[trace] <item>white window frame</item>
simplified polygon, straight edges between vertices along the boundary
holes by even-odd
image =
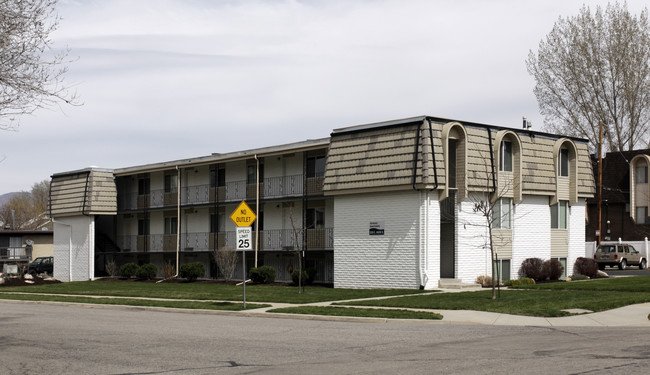
[[[513,145],[511,141],[503,140],[500,145],[499,164],[499,171],[512,172],[513,170]],[[505,157],[508,156],[509,160]]]
[[[568,228],[569,208],[568,201],[564,200],[560,200],[557,204],[550,206],[551,218],[551,228],[554,229],[563,229],[563,230]]]
[[[500,198],[494,203],[492,211],[492,227],[495,229],[512,229],[512,204],[513,198]]]
[[[569,154],[569,150],[565,147],[561,147],[558,153],[558,175],[562,177],[566,177],[570,176],[571,170],[570,172]]]

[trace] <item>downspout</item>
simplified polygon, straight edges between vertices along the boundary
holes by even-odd
[[[493,188],[493,192],[497,192],[496,182],[495,169],[494,152],[493,147],[492,136],[490,128],[486,126],[486,129],[488,137],[490,154],[491,168],[492,182]]]
[[[181,171],[176,164],[177,176],[177,224],[176,255],[176,273],[174,278],[178,277],[179,273],[179,263],[180,241],[180,228],[181,218],[180,214],[181,196]]]
[[[258,266],[258,255],[259,233],[259,215],[260,183],[260,179],[259,166],[260,168],[259,160],[257,154],[255,154],[254,157],[256,161],[256,214],[257,218],[255,221],[255,259],[254,261],[256,269]],[[245,257],[245,251],[243,255]]]
[[[86,216],[90,216],[86,214],[86,209],[88,190],[89,180],[91,172],[90,171],[87,173],[86,180],[84,190],[84,196],[82,208],[82,215]]]
[[[438,183],[437,168],[435,155],[434,146],[434,140],[432,128],[430,119],[427,119],[428,124],[429,128],[429,134],[431,146],[431,150],[433,163],[434,173],[434,186],[433,190],[438,188]]]

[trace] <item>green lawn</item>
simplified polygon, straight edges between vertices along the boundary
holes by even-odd
[[[500,299],[491,300],[491,290],[485,290],[474,292],[451,293],[393,298],[373,301],[360,301],[352,304],[356,306],[383,306],[388,307],[486,311],[522,315],[552,317],[572,315],[560,310],[577,308],[595,311],[602,311],[632,304],[650,302],[650,276],[616,278],[571,282],[547,283],[517,287],[518,290],[502,290]]]
[[[438,320],[442,319],[442,315],[431,312],[416,311],[392,309],[357,308],[326,306],[302,306],[298,307],[280,308],[268,310],[268,312],[275,313],[305,314],[314,315],[339,316],[362,317],[371,317],[393,319],[425,319]]]
[[[0,299],[5,299],[29,301],[51,301],[73,303],[102,304],[111,305],[121,305],[151,307],[161,307],[187,309],[228,310],[226,311],[240,311],[244,310],[243,303],[204,301],[187,301],[183,300],[167,301],[138,299],[122,298],[98,298],[74,296],[57,296],[21,294],[0,293]],[[267,307],[270,305],[258,304],[246,304],[246,310]]]
[[[243,301],[243,287],[223,284],[176,283],[126,282],[94,281],[85,281],[46,285],[35,285],[19,287],[0,287],[0,292],[16,292],[62,294],[158,298],[206,300]],[[304,294],[298,294],[298,288],[291,286],[281,286],[247,285],[246,290],[246,300],[252,302],[308,303],[385,296],[391,296],[418,293],[422,291],[416,290],[379,289],[370,290],[362,289],[338,289],[315,286],[308,286],[304,288]]]

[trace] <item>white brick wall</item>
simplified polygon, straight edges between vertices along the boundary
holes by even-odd
[[[414,191],[337,196],[334,201],[334,222],[335,226],[334,241],[334,286],[340,288],[418,288],[420,284],[419,270],[420,218],[420,193]],[[385,235],[369,235],[369,221],[384,221]]]
[[[478,275],[491,275],[490,260],[490,254],[488,238],[488,229],[486,219],[479,213],[473,213],[474,203],[486,198],[481,194],[472,193],[457,207],[456,228],[456,267],[455,274],[457,279],[461,279],[465,283],[474,283]]]
[[[577,203],[571,206],[569,210],[570,214],[568,221],[569,234],[568,237],[569,243],[566,275],[568,276],[573,274],[573,265],[578,257],[584,256],[585,238],[585,199],[580,199]]]
[[[549,200],[549,196],[533,196],[529,195],[523,197],[523,201],[515,206],[513,229],[513,251],[511,265],[511,278],[518,278],[518,272],[522,262],[527,258],[536,257],[545,260],[550,259],[551,239],[551,224]],[[582,231],[584,239],[584,221]]]
[[[54,223],[54,277],[59,280],[64,281],[80,281],[92,279],[94,276],[94,244],[95,240],[94,221],[94,216],[76,216],[56,219]]]

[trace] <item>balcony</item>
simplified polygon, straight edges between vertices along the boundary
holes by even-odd
[[[181,206],[192,205],[200,205],[218,202],[229,203],[245,200],[254,200],[256,196],[256,186],[252,184],[247,184],[245,180],[227,182],[225,186],[212,187],[208,184],[181,187]],[[260,185],[260,199],[274,199],[296,197],[307,196],[322,195],[323,177],[306,178],[306,193],[304,175],[298,174],[296,175],[265,178]],[[149,194],[141,195],[137,193],[119,194],[118,201],[118,207],[119,211],[140,210],[154,208],[172,207],[177,205],[177,192],[166,192],[162,189],[149,191]]]
[[[8,247],[6,248],[0,248],[0,261],[29,261],[32,255],[32,251],[31,247]]]
[[[117,243],[122,252],[153,252],[176,251],[176,235],[169,235],[155,234],[153,235],[130,235],[118,236]],[[203,232],[180,234],[180,251],[209,251],[227,246],[236,248],[236,231],[227,231],[215,233]],[[299,243],[303,241],[303,232],[294,233],[293,229],[287,230],[270,230],[260,231],[259,250],[274,251],[291,251],[296,249],[296,239]],[[306,235],[305,250],[333,250],[333,228],[324,228],[322,229],[308,229],[304,231]],[[255,233],[253,233],[253,241],[255,241]]]

